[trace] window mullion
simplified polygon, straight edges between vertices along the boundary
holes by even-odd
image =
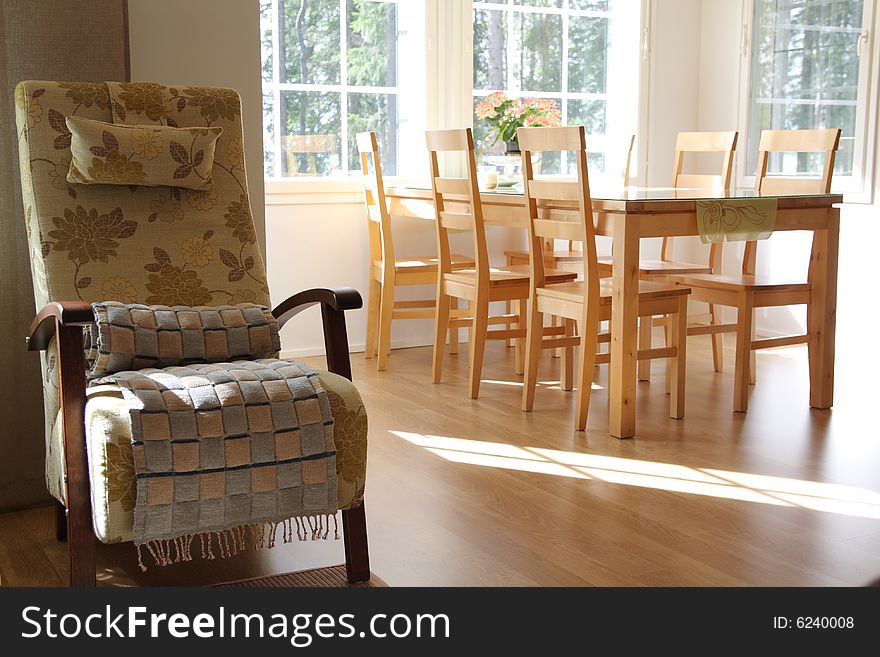
[[[347,66],[347,0],[339,0],[340,4],[340,38],[341,94],[340,98],[341,152],[341,171],[348,174],[348,89]]]
[[[560,108],[562,125],[568,125],[568,104],[567,100],[568,88],[569,27],[569,16],[568,11],[563,11],[562,16],[562,36],[561,89]],[[564,151],[561,153],[560,172],[564,174],[567,170],[568,153]],[[568,9],[569,0],[565,0],[564,5],[564,9]]]
[[[514,45],[514,28],[513,24],[514,20],[513,0],[508,0],[507,17],[507,58],[508,62],[507,69],[507,76],[505,93],[510,94],[514,88],[518,90],[519,85],[514,82],[515,78],[514,73],[514,58],[516,53],[516,49]]]
[[[272,57],[273,69],[272,73],[273,115],[273,122],[275,126],[274,135],[274,159],[276,176],[281,178],[283,169],[282,165],[283,161],[282,136],[285,127],[281,125],[281,100],[280,82],[281,78],[280,67],[280,43],[279,39],[282,7],[280,0],[272,0],[272,14],[273,18],[272,35]]]

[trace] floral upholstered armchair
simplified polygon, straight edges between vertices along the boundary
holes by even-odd
[[[101,348],[89,339],[96,318],[94,303],[144,304],[152,308],[271,308],[265,271],[252,219],[245,175],[239,95],[229,88],[171,87],[148,83],[85,83],[26,81],[16,87],[15,94],[25,218],[38,314],[32,324],[27,347],[42,352],[46,437],[46,470],[48,491],[59,501],[59,537],[69,541],[71,585],[95,585],[95,537],[106,543],[133,541],[135,510],[141,490],[136,483],[132,422],[119,384],[87,382],[87,371]],[[350,582],[370,578],[363,496],[366,465],[367,419],[360,396],[351,381],[344,311],[361,307],[361,296],[353,289],[312,289],[291,297],[271,311],[279,326],[310,305],[321,304],[328,369],[311,374],[332,418],[335,465],[332,513],[341,509],[347,571]]]

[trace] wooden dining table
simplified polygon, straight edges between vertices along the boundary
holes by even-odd
[[[705,190],[611,185],[593,185],[591,192],[596,234],[612,237],[612,306],[609,385],[610,409],[609,432],[620,439],[636,435],[636,399],[638,343],[638,294],[640,243],[642,238],[698,236],[696,201],[704,199],[746,199],[759,197],[750,189],[709,192]],[[808,343],[811,408],[829,409],[833,402],[839,227],[839,205],[844,200],[840,194],[802,194],[798,195],[766,195],[762,198],[777,198],[776,231],[808,230],[814,233],[809,272],[812,289],[812,312],[808,313]],[[527,225],[525,198],[521,190],[514,188],[480,192],[485,223],[525,229]],[[430,183],[424,185],[390,186],[386,192],[390,214],[435,219]],[[554,208],[564,209],[564,204],[539,206],[541,216],[552,216]]]

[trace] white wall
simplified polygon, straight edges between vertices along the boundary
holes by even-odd
[[[262,142],[262,108],[259,30],[259,3],[255,0],[129,0],[128,4],[131,80],[190,85],[224,86],[236,89],[242,97],[242,116],[249,195],[260,247],[265,252],[264,188]]]
[[[652,0],[650,12],[650,67],[647,106],[647,130],[646,185],[662,187],[670,185],[676,136],[679,131],[697,131],[700,73],[701,0]],[[660,257],[661,239],[642,239],[641,256],[646,259],[655,259]]]
[[[650,81],[648,105],[648,144],[647,185],[652,186],[668,186],[671,181],[673,157],[677,132],[697,130],[698,118],[701,51],[701,0],[654,0],[651,15],[651,42]]]

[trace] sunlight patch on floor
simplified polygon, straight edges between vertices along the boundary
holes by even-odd
[[[534,447],[523,447],[506,443],[474,440],[401,431],[390,431],[394,435],[450,462],[588,480],[594,480],[623,485],[779,506],[796,507],[817,511],[875,519],[880,519],[880,493],[872,490],[845,485],[707,468],[697,468],[668,463]]]

